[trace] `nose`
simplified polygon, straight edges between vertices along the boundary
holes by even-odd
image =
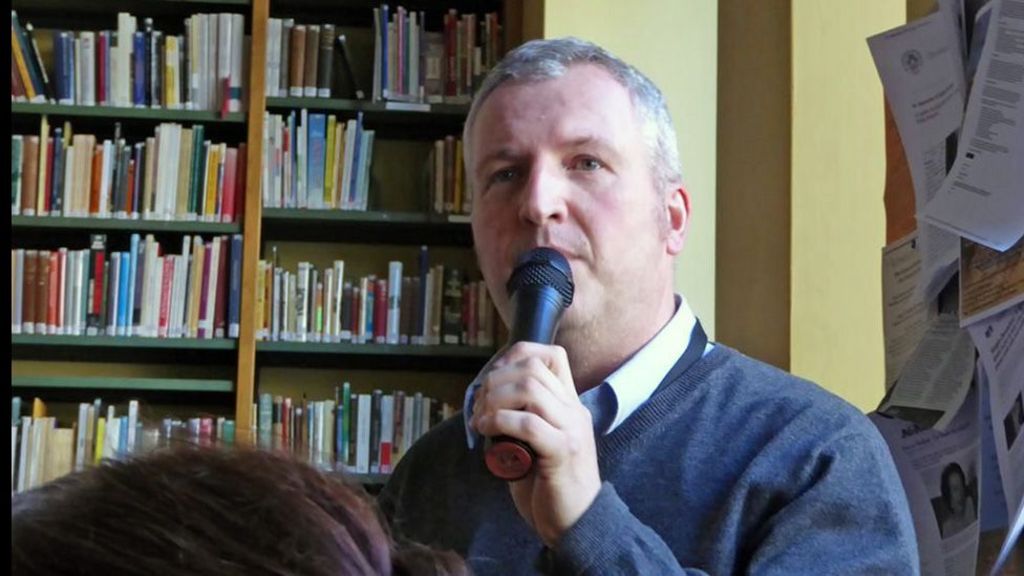
[[[532,171],[523,191],[519,217],[523,221],[538,226],[554,223],[562,223],[566,218],[566,194],[568,190],[567,183],[562,170],[547,163],[538,163]]]

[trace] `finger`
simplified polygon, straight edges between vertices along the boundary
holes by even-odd
[[[486,391],[476,398],[472,414],[483,416],[502,409],[532,412],[557,427],[566,425],[566,415],[571,412],[571,405],[554,393],[560,387],[557,378],[546,368],[539,372],[516,370],[501,371],[491,375],[481,390]]]
[[[491,414],[481,417],[478,421],[480,433],[486,436],[508,436],[528,443],[539,458],[557,459],[567,445],[565,433],[537,415],[529,412],[510,410],[500,410]]]
[[[565,399],[577,396],[565,349],[559,346],[527,342],[517,342],[509,347],[499,360],[495,362],[491,372],[517,366],[524,366],[538,371],[541,366],[555,375],[558,381],[556,395]],[[531,362],[540,364],[531,366]]]

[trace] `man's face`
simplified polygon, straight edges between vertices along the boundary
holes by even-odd
[[[616,314],[624,314],[630,303],[643,298],[649,284],[672,282],[672,256],[681,248],[682,228],[672,234],[667,202],[682,204],[682,196],[667,190],[655,190],[649,153],[628,92],[604,70],[594,65],[574,65],[560,78],[534,83],[502,85],[481,105],[472,128],[469,176],[474,186],[472,225],[479,265],[498,309],[508,323],[511,310],[505,285],[520,254],[536,246],[556,247],[570,261],[576,286],[574,302],[562,320],[559,336],[590,326],[618,327]],[[586,336],[586,328],[575,337]]]

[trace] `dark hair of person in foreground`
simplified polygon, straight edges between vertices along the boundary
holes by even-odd
[[[437,551],[418,544],[394,542],[373,500],[358,484],[341,476],[326,474],[287,455],[240,448],[230,449],[179,447],[121,461],[108,461],[82,472],[70,474],[36,489],[12,496],[12,575],[109,574],[169,575],[174,574],[212,575],[253,574],[444,576],[470,574],[463,560],[454,553]]]

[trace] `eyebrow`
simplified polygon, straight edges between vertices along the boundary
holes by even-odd
[[[618,158],[620,155],[613,144],[608,140],[600,136],[589,134],[579,136],[568,139],[561,144],[560,147],[573,149],[584,147],[590,145],[598,147],[603,152]],[[481,158],[476,164],[481,167],[485,166],[495,161],[517,161],[529,155],[525,153],[516,152],[507,147],[504,147],[489,153]]]

